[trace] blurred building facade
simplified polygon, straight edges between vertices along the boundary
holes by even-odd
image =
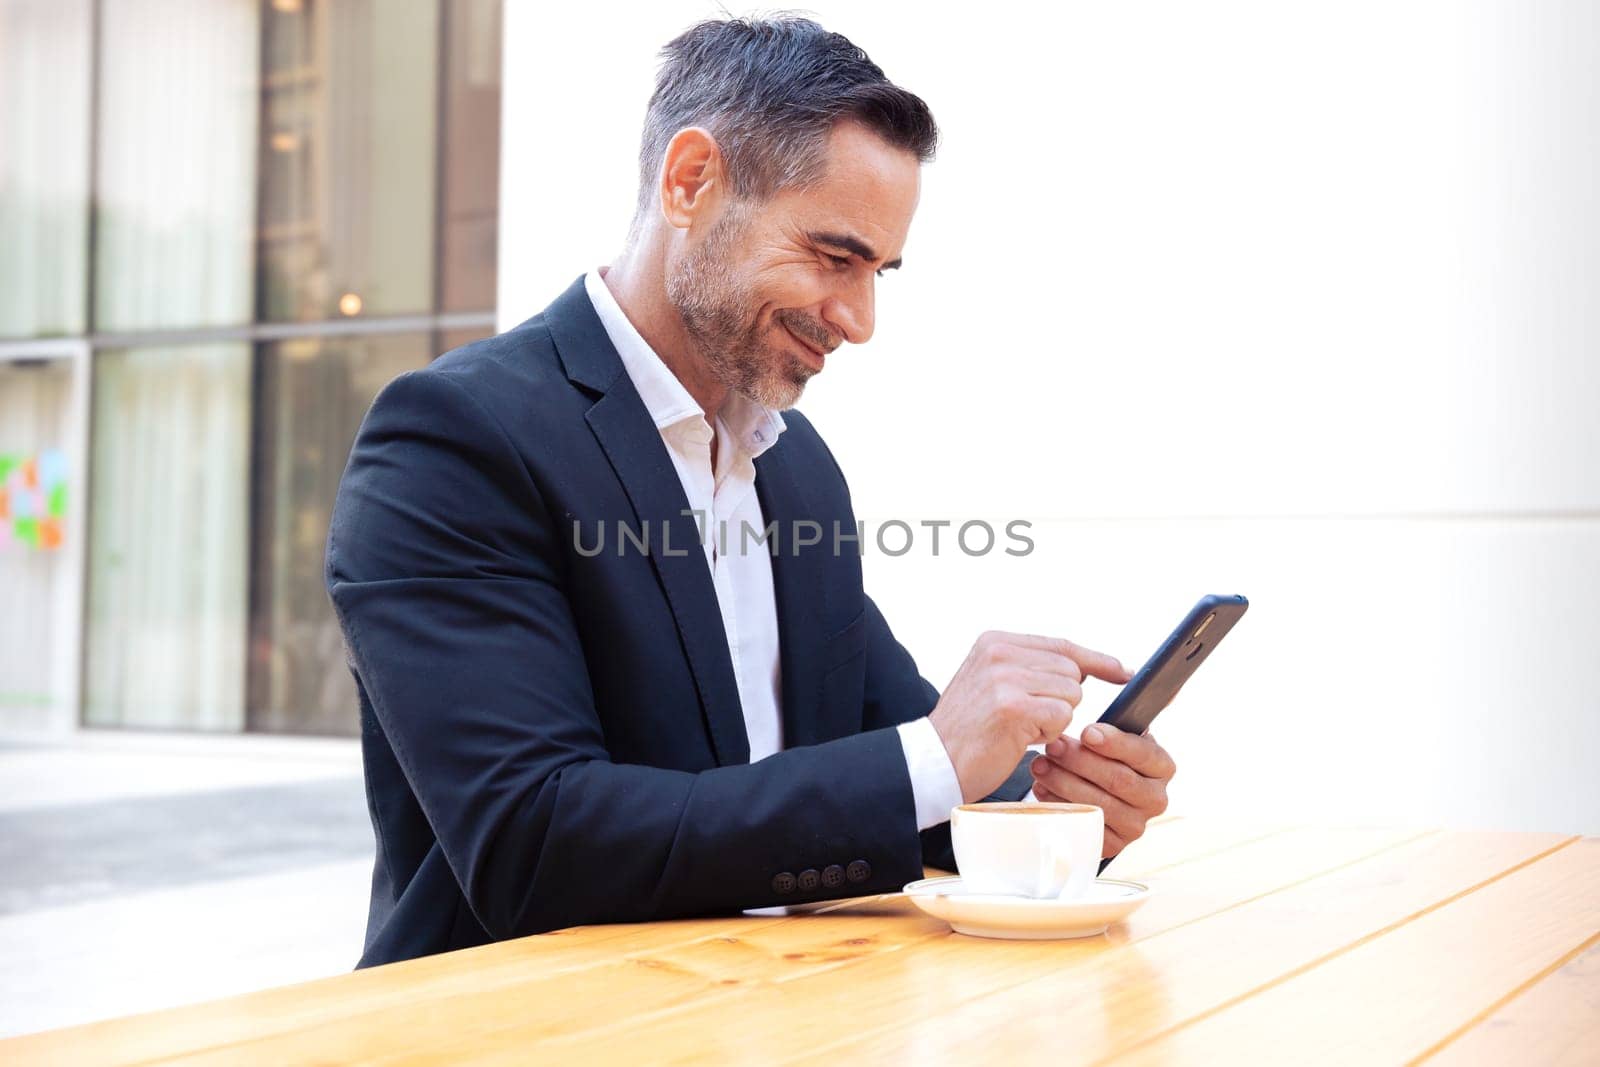
[[[58,731],[81,726],[329,734],[356,732],[355,695],[322,581],[323,546],[334,493],[361,415],[384,382],[494,328],[499,169],[501,12],[498,0],[0,0],[0,731]]]

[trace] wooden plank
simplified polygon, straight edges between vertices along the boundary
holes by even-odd
[[[386,1055],[408,1057],[421,1045],[460,1043],[463,1035],[481,1035],[507,1025],[538,1031],[599,1028],[613,1023],[621,1010],[642,1020],[756,981],[770,981],[832,971],[862,957],[894,952],[927,935],[927,930],[886,927],[882,921],[820,914],[756,924],[745,935],[724,934],[679,945],[642,950],[553,973],[528,973],[519,981],[484,990],[466,978],[458,991],[417,1002],[338,1018],[327,1023],[240,1044],[207,1049],[163,1062],[186,1064],[239,1062],[279,1063],[375,1061]]]
[[[381,1063],[524,1062],[532,1055],[558,1061],[613,1062],[648,1050],[651,1063],[812,1058],[830,1036],[854,1031],[862,1021],[900,1018],[909,1003],[932,1014],[952,1010],[974,991],[1057,968],[1063,953],[1083,955],[1106,951],[1108,939],[1048,945],[980,941],[951,934],[946,924],[917,912],[904,898],[886,898],[865,906],[870,915],[847,910],[828,917],[843,919],[855,915],[863,930],[892,931],[915,942],[902,951],[870,954],[826,974],[769,974],[765,980],[748,982],[641,1017],[623,1013],[605,1025],[511,1025],[467,1036],[452,1044],[413,1044],[402,1054]],[[1162,892],[1118,931],[1120,939],[1135,939],[1178,927],[1276,885],[1284,885],[1406,839],[1413,830],[1312,830],[1212,855],[1168,873],[1173,883],[1193,886],[1193,892]],[[617,989],[616,1003],[629,1003],[629,990]],[[1296,851],[1286,848],[1288,842],[1303,842]]]
[[[1107,867],[1104,877],[1144,881],[1156,872],[1225,852],[1243,845],[1294,830],[1290,824],[1240,820],[1179,818],[1150,824],[1145,835],[1125,848]]]
[[[633,955],[729,936],[741,937],[795,919],[731,916],[712,919],[583,927],[409,961],[212,1002],[0,1041],[0,1063],[81,1061],[130,1062],[177,1056],[278,1034],[318,1031],[341,1020],[376,1013],[410,1015],[413,1007],[439,999],[473,997]],[[1266,832],[1259,825],[1216,821],[1194,825],[1174,816],[1153,823],[1145,838],[1129,847],[1124,855],[1146,857],[1151,864],[1172,866],[1192,854],[1214,854]],[[817,926],[783,951],[828,953],[830,929]],[[871,896],[826,909],[853,908],[863,917],[873,916]],[[850,938],[861,935],[860,924],[852,924]],[[664,983],[645,981],[658,990]]]
[[[686,942],[650,945],[613,940],[607,944],[630,950],[622,960],[591,958],[589,967],[528,976],[525,981],[497,985],[492,992],[479,987],[421,1004],[426,1018],[417,1017],[417,1005],[377,1010],[245,1045],[249,1058],[288,1063],[309,1057],[376,1058],[387,1048],[402,1061],[432,1058],[433,1052],[418,1054],[418,1038],[394,1039],[409,1028],[458,1038],[443,1059],[480,1055],[476,1036],[503,1028],[550,1033],[602,1028],[615,1022],[618,1002],[627,1003],[630,1019],[647,1019],[711,997],[733,995],[751,981],[785,981],[837,968],[867,956],[893,952],[917,942],[946,935],[946,927],[914,910],[900,895],[861,898],[820,914],[739,926],[736,919],[717,934]],[[1154,861],[1173,867],[1191,850],[1213,856],[1226,850],[1227,842],[1259,835],[1258,827],[1244,826],[1174,832],[1145,851]],[[206,1051],[173,1062],[198,1064],[236,1058],[239,1046]],[[515,1037],[510,1051],[520,1057],[526,1039]],[[425,1019],[448,1019],[448,1025],[430,1025]]]
[[[1395,1063],[1412,1060],[1600,932],[1600,839],[1585,838],[1349,948],[1142,1045],[1117,1064],[1260,1062],[1284,1058],[1303,1064]],[[1527,1060],[1524,1050],[1512,1062]]]
[[[944,980],[964,988],[964,996],[897,1004],[880,1023],[859,1026],[856,1033],[815,1051],[873,1063],[914,1056],[920,1064],[966,1064],[983,1057],[1002,1061],[1070,1043],[1069,1063],[1101,1059],[1200,1015],[1432,906],[1570,840],[1551,834],[1434,834],[1275,891],[1265,872],[1240,870],[1241,894],[1257,893],[1237,906],[1124,945],[1122,951],[1063,951],[1013,968],[1010,981],[965,983],[954,969]]]
[[[365,1011],[420,1002],[465,991],[490,989],[537,974],[554,974],[592,965],[610,954],[624,955],[624,946],[668,945],[719,935],[735,924],[768,925],[786,920],[721,917],[711,919],[582,927],[427,957],[198,1004],[0,1040],[0,1064],[81,1062],[136,1063],[279,1032],[297,1030]]]
[[[1480,1020],[1454,1035],[1423,1060],[1429,1067],[1467,1067],[1480,1064],[1494,1067],[1517,1062],[1559,1067],[1591,1065],[1600,1060],[1600,933],[1500,1004],[1494,1005]]]

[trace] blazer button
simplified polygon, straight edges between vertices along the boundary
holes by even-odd
[[[773,891],[779,894],[790,894],[796,889],[796,879],[794,874],[790,872],[781,872],[773,878],[771,885]]]
[[[849,864],[846,870],[846,876],[851,883],[861,883],[867,881],[871,875],[871,866],[864,860],[859,859]]]
[[[802,891],[810,892],[818,888],[822,877],[815,868],[808,868],[799,873],[797,884]]]
[[[846,877],[844,868],[838,865],[829,865],[821,873],[821,879],[823,886],[831,889],[836,888],[843,884]]]

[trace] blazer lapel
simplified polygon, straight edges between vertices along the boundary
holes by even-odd
[[[795,523],[814,519],[789,464],[781,436],[778,443],[756,458],[756,486],[766,524],[776,524],[772,564],[779,627],[783,732],[785,748],[817,743],[833,735],[826,731],[821,704],[821,666],[824,608],[821,598],[827,593],[822,551],[831,541],[827,530],[821,543],[795,553]]]
[[[634,533],[647,542],[649,557],[672,612],[695,683],[719,765],[749,763],[748,739],[718,602],[699,539],[699,531],[666,448],[589,301],[581,277],[545,312],[545,320],[571,380],[602,393],[585,418],[623,487],[634,512]]]

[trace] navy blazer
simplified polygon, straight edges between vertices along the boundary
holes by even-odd
[[[846,479],[806,418],[786,411],[787,432],[756,461],[756,486],[766,520],[777,525],[772,561],[780,637],[783,751],[753,764],[716,596],[686,499],[663,442],[579,280],[542,312],[510,331],[457,349],[387,385],[363,421],[340,486],[327,544],[326,579],[358,690],[366,790],[377,846],[362,967],[580,924],[662,919],[897,890],[931,864],[953,868],[946,826],[919,835],[897,724],[928,714],[938,697],[862,588],[860,555],[848,541],[836,554],[831,530],[856,530]],[[816,522],[826,534],[814,546],[788,534],[798,519]],[[1028,786],[1025,760],[998,796],[1019,798]]]

